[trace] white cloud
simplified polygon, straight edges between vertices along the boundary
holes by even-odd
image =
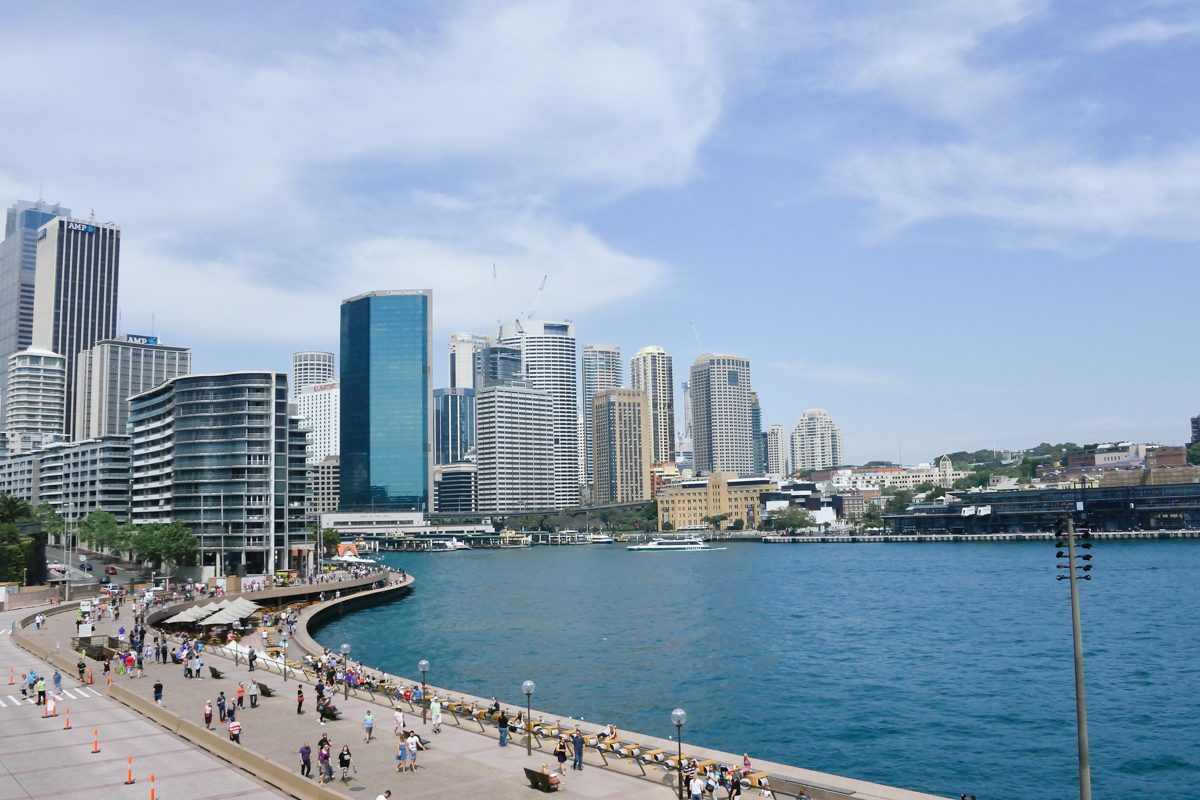
[[[1181,37],[1200,35],[1200,23],[1188,22],[1166,23],[1156,19],[1146,19],[1107,29],[1090,40],[1091,47],[1098,50],[1104,50],[1128,44],[1155,45]]]

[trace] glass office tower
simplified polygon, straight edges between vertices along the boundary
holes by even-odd
[[[432,329],[432,290],[373,291],[343,301],[341,311],[340,509],[347,510],[407,510],[430,511],[433,491],[433,409],[431,379]]]

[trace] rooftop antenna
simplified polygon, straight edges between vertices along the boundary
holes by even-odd
[[[544,290],[548,276],[544,276],[540,286],[535,294],[531,309],[526,319],[532,319],[534,315],[541,296]]]
[[[155,337],[155,313],[156,312],[152,311],[152,320],[151,333],[151,337]]]
[[[95,217],[94,210],[93,208],[90,213],[89,220],[89,221],[94,222]]]
[[[903,466],[902,447],[902,437],[898,435],[898,449],[899,465],[902,469]]]
[[[38,202],[40,203],[44,202],[43,190],[44,186],[44,180],[40,180],[39,185]]]
[[[497,265],[493,264],[493,288],[497,317],[497,324],[498,326],[502,325],[502,321],[500,309],[500,304],[498,290],[498,280],[496,266]]]
[[[705,351],[701,343],[694,323],[689,322],[701,354],[707,351]]]

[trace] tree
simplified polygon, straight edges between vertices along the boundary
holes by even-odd
[[[79,526],[81,538],[88,543],[90,548],[103,552],[107,548],[117,548],[120,543],[118,535],[119,526],[115,517],[107,511],[98,510],[90,513]]]
[[[33,511],[26,501],[7,494],[0,494],[0,524],[9,524],[33,518]]]
[[[1189,464],[1200,466],[1200,441],[1190,446],[1187,452],[1187,460]]]
[[[786,508],[771,511],[767,514],[773,529],[798,529],[816,527],[816,521],[812,514],[806,509],[796,506],[790,506]]]
[[[733,531],[742,531],[745,527],[745,520],[740,517],[734,519],[730,527]]]
[[[884,513],[891,514],[900,514],[905,512],[908,506],[912,503],[913,492],[906,490],[896,490],[889,498],[885,506]]]
[[[714,530],[721,531],[721,523],[722,523],[730,518],[730,514],[726,513],[715,515],[702,517],[702,522],[712,526]]]
[[[884,524],[879,507],[875,503],[869,502],[866,505],[865,510],[860,519],[861,524],[865,527],[880,527]]]
[[[674,526],[671,522],[667,521],[662,524],[662,529],[664,532],[669,531],[674,531]]]
[[[26,570],[31,566],[30,562],[34,547],[34,542],[29,537],[23,536],[15,524],[8,522],[0,523],[0,581],[25,584]]]
[[[177,566],[187,565],[194,561],[199,552],[199,544],[196,536],[180,521],[176,520],[163,527],[159,534],[161,541],[161,550],[165,561],[172,563]]]
[[[37,522],[41,525],[42,529],[54,542],[58,543],[63,534],[64,528],[64,521],[55,508],[48,503],[43,502],[37,508],[34,516]]]
[[[336,530],[332,528],[326,528],[321,533],[321,543],[324,549],[336,552],[337,548],[341,541],[340,536]]]

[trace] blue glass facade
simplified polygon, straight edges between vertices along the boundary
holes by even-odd
[[[432,290],[402,290],[372,292],[343,301],[341,315],[340,508],[348,510],[431,510],[432,484]]]
[[[475,441],[475,389],[450,388],[434,390],[434,423],[435,465],[444,465],[474,457]]]

